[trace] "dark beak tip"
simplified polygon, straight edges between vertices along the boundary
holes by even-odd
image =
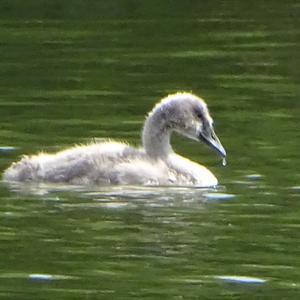
[[[220,155],[222,158],[226,158],[227,156],[226,150],[224,148],[220,151]]]
[[[219,140],[215,134],[213,134],[213,138],[209,137],[206,136],[201,134],[199,137],[200,140],[205,143],[209,146],[218,154],[224,159],[225,159],[227,155],[226,151]]]

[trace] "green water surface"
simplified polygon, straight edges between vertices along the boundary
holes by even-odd
[[[205,146],[178,136],[172,139],[177,152],[210,168],[220,180],[218,189],[146,187],[97,187],[93,188],[57,186],[14,186],[0,185],[0,299],[300,299],[300,245],[299,241],[300,217],[300,124],[299,120],[300,110],[300,1],[295,1],[91,1],[30,1],[4,0],[0,3],[0,165],[1,172],[21,155],[46,151],[52,152],[77,144],[108,137],[124,140],[135,145],[140,145],[140,133],[145,115],[160,98],[177,91],[191,91],[206,99],[215,122],[216,131],[228,153],[228,165],[223,167],[218,157]],[[244,276],[261,281],[247,283]]]

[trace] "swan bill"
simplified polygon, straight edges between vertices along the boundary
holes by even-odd
[[[209,132],[200,132],[199,137],[199,139],[210,147],[218,154],[223,158],[227,157],[226,156],[226,151],[222,145],[219,139],[212,128],[207,131]]]

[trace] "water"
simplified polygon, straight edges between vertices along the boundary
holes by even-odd
[[[145,115],[159,98],[179,90],[192,91],[206,99],[215,120],[216,131],[228,153],[227,166],[222,166],[218,157],[204,146],[177,136],[172,139],[176,151],[209,167],[221,181],[217,189],[176,188],[110,187],[87,188],[56,185],[0,185],[0,299],[299,299],[300,292],[299,233],[300,190],[299,77],[299,25],[300,7],[298,1],[238,1],[176,2],[169,7],[167,2],[146,1],[140,4],[129,1],[116,1],[112,3],[74,1],[51,3],[32,1],[5,1],[0,4],[0,137],[0,166],[2,170],[24,153],[52,152],[74,144],[108,137],[124,139],[133,144],[139,144],[140,130]]]
[[[224,166],[228,165],[227,164],[226,158],[223,158],[222,161],[222,165]]]

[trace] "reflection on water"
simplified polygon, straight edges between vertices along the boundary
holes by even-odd
[[[286,208],[277,199],[287,194],[281,189],[270,189],[262,175],[253,173],[242,177],[239,182],[229,183],[216,189],[179,188],[122,186],[90,188],[43,185],[35,186],[9,186],[13,191],[7,191],[7,187],[2,187],[1,226],[1,249],[5,254],[14,245],[13,255],[6,255],[5,270],[1,276],[7,287],[14,286],[9,295],[32,293],[40,294],[41,285],[49,297],[62,293],[67,297],[72,297],[75,292],[84,295],[109,294],[121,298],[125,290],[128,297],[134,294],[144,297],[146,291],[165,296],[171,288],[173,296],[184,292],[191,296],[195,291],[204,295],[214,295],[227,292],[248,293],[241,285],[255,285],[254,289],[261,292],[270,293],[279,289],[297,291],[299,287],[295,280],[297,273],[297,258],[287,246],[294,243],[298,228],[298,217],[294,207]],[[16,289],[16,284],[25,288],[25,290]],[[235,290],[239,285],[241,290]]]
[[[1,8],[0,37],[0,165],[1,171],[22,155],[42,151],[56,151],[74,144],[109,137],[126,140],[135,145],[140,142],[140,130],[145,114],[159,98],[179,90],[192,91],[206,99],[216,122],[216,128],[228,153],[228,164],[223,168],[215,155],[201,145],[175,136],[173,141],[176,151],[209,167],[219,178],[221,185],[215,189],[120,186],[90,187],[42,185],[0,184],[0,263],[0,299],[163,299],[251,299],[255,298],[278,299],[297,299],[300,292],[299,251],[298,239],[300,199],[299,146],[299,3],[295,1],[273,1],[271,5],[265,1],[237,1],[178,2],[167,9],[166,4],[135,4],[129,1],[96,2],[87,7],[81,0],[52,4],[30,0],[25,2],[9,1]]]
[[[160,206],[169,205],[175,201],[181,204],[196,202],[197,204],[211,200],[228,200],[234,198],[235,196],[231,194],[223,193],[224,187],[220,186],[215,188],[180,187],[134,186],[81,186],[45,183],[29,183],[7,182],[3,184],[11,191],[20,194],[26,195],[52,197],[53,194],[58,193],[75,193],[76,197],[78,196],[103,203],[112,203],[108,206],[115,207],[119,205],[138,205],[142,203],[146,205],[156,205]],[[118,202],[121,198],[123,202]]]

